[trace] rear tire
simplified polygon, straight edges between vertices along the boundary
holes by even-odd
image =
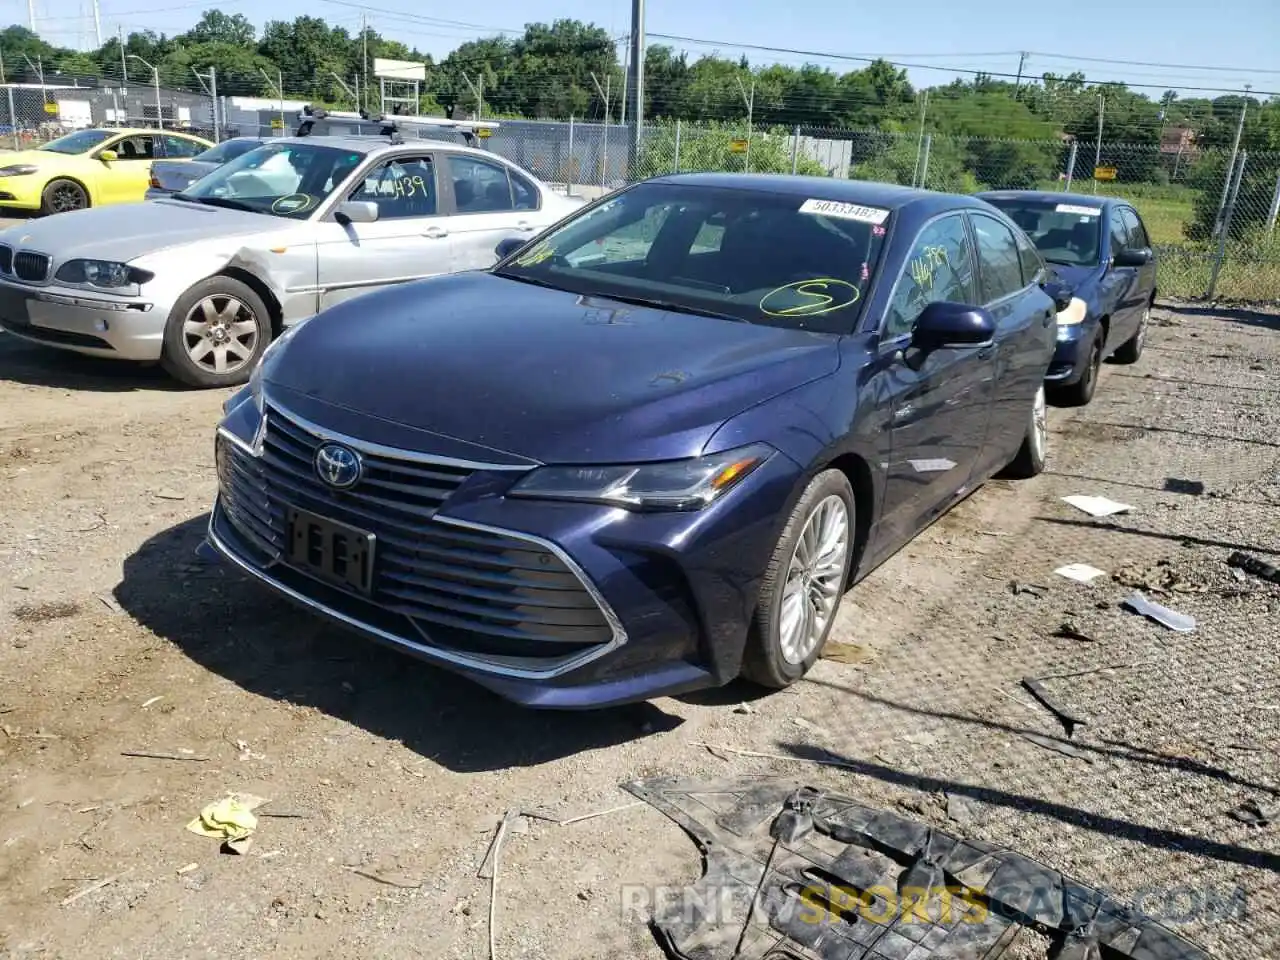
[[[214,276],[194,284],[175,303],[165,328],[161,364],[172,377],[188,385],[203,388],[227,387],[245,383],[272,338],[271,318],[266,305],[254,290],[240,281],[227,276]]]
[[[42,192],[41,213],[47,215],[88,208],[90,203],[87,191],[80,183],[60,177],[49,182]]]
[[[1120,346],[1114,354],[1116,362],[1122,364],[1134,364],[1141,358],[1145,344],[1145,339],[1150,317],[1151,305],[1147,304],[1143,311],[1138,330],[1131,339]]]
[[[1053,399],[1061,405],[1075,407],[1088,405],[1095,394],[1103,359],[1103,337],[1100,332],[1092,342],[1086,368],[1077,382],[1069,386],[1057,388],[1053,391]]]
[[[742,676],[760,685],[774,689],[785,687],[804,676],[821,655],[842,600],[853,556],[855,500],[848,478],[840,470],[828,469],[815,476],[807,485],[787,521],[766,570],[743,661]]]
[[[1028,479],[1039,475],[1045,470],[1048,437],[1046,399],[1045,389],[1043,384],[1038,390],[1031,407],[1027,429],[1021,446],[1016,456],[1001,473],[1002,477],[1013,479]]]

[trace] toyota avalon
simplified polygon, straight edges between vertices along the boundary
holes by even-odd
[[[989,476],[1040,473],[1047,449],[1043,380],[1056,343],[1055,302],[1040,286],[1046,268],[1024,234],[994,208],[971,198],[835,179],[699,173],[648,180],[589,205],[533,241],[504,240],[493,268],[403,285],[343,303],[291,328],[270,347],[247,385],[229,399],[215,440],[219,490],[207,537],[216,552],[278,594],[368,637],[463,674],[520,704],[561,708],[601,706],[725,683],[741,674],[772,688],[802,677],[822,653],[844,592]]]

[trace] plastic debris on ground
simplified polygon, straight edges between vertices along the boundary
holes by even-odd
[[[1123,606],[1143,616],[1156,621],[1171,630],[1178,632],[1193,632],[1196,628],[1196,621],[1194,617],[1180,613],[1162,605],[1149,600],[1141,592],[1136,592],[1123,602]]]
[[[1062,498],[1065,502],[1094,517],[1100,518],[1130,511],[1134,509],[1131,505],[1125,504],[1105,497],[1082,495],[1070,495]]]
[[[268,801],[264,798],[248,794],[231,794],[204,807],[198,816],[187,824],[186,830],[202,836],[223,840],[225,851],[240,854],[246,853],[251,843],[250,836],[257,827],[258,819],[253,810]]]

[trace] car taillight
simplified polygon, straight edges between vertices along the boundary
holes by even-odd
[[[150,187],[160,189],[162,186],[157,176],[153,172],[150,177]]]

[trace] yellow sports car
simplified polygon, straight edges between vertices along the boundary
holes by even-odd
[[[108,204],[142,201],[148,187],[152,160],[188,160],[214,145],[209,141],[177,131],[146,129],[85,129],[70,133],[32,150],[0,155],[0,206],[41,212],[49,214]]]

